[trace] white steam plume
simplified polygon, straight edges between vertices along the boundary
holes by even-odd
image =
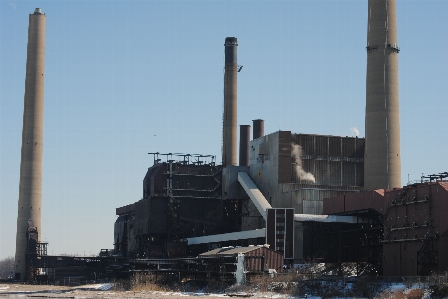
[[[355,127],[351,127],[350,129],[351,133],[355,135],[355,136],[359,136],[359,130]]]
[[[293,143],[291,143],[292,151],[292,156],[294,159],[295,165],[296,163],[295,169],[297,177],[301,180],[310,181],[314,183],[315,183],[315,179],[314,175],[310,173],[303,170],[301,158],[302,150],[301,146]]]

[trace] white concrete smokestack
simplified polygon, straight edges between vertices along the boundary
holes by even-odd
[[[41,234],[42,173],[44,98],[44,70],[45,38],[46,16],[42,14],[40,8],[36,8],[35,12],[29,15],[28,39],[24,104],[20,175],[16,243],[15,266],[16,279],[22,280],[27,279],[25,268],[25,254],[28,252],[35,252],[37,233]],[[31,244],[35,248],[28,248],[28,243]],[[33,235],[29,236],[31,231],[33,231]],[[28,242],[30,240],[34,242]]]
[[[397,43],[396,8],[396,0],[368,0],[368,32],[367,55],[366,102],[366,132],[364,169],[364,186],[366,190],[381,189],[389,189],[397,187],[402,187],[401,182],[400,124],[399,109],[398,68],[398,57],[399,49]]]

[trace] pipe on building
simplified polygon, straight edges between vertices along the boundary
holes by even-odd
[[[257,120],[253,120],[253,139],[256,139],[264,136],[264,120],[260,119],[255,119]]]
[[[240,133],[239,162],[239,166],[249,166],[249,162],[250,134],[250,125],[240,125]]]
[[[43,128],[44,106],[44,72],[46,16],[42,14],[40,8],[36,8],[35,12],[29,15],[28,37],[26,71],[22,139],[20,175],[16,242],[15,265],[15,275],[17,280],[22,280],[27,279],[25,265],[25,256],[28,251],[33,252],[37,251],[35,247],[38,240],[38,234],[42,234],[41,223],[42,183]],[[28,242],[32,237],[33,242],[29,242],[34,248],[27,248]]]
[[[227,37],[225,40],[225,63],[224,86],[224,103],[223,126],[223,135],[222,166],[237,166],[237,74],[238,70],[237,61],[237,38],[233,37]]]
[[[399,111],[398,76],[398,57],[399,49],[397,43],[396,8],[396,0],[368,0],[368,9],[367,67],[366,90],[366,132],[364,168],[364,188],[367,190],[401,188],[400,126]]]

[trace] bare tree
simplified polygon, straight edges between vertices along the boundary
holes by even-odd
[[[0,261],[0,279],[12,279],[14,276],[14,257],[8,257],[1,260]]]

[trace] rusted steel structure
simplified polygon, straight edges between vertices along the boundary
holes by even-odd
[[[99,256],[95,257],[84,257],[62,256],[48,256],[46,253],[36,256],[27,255],[28,272],[33,276],[28,276],[27,280],[45,284],[64,285],[72,285],[75,283],[79,284],[82,282],[90,281],[107,278],[106,269],[109,261]],[[46,244],[42,244],[41,248],[46,250]]]
[[[125,257],[139,258],[158,257],[178,257],[188,255],[186,243],[181,241],[185,238],[233,232],[239,230],[240,224],[241,202],[232,199],[222,200],[222,168],[209,161],[212,157],[204,155],[167,154],[167,161],[162,163],[158,157],[164,154],[154,153],[156,164],[149,168],[143,182],[143,198],[135,203],[116,209],[117,219],[115,223],[114,234],[115,250]]]
[[[310,222],[305,224],[304,235],[304,255],[306,259],[318,262],[330,263],[337,266],[340,275],[344,275],[342,265],[345,263],[351,263],[356,265],[356,275],[370,274],[371,275],[382,275],[383,271],[382,266],[382,246],[383,224],[383,216],[373,209],[360,210],[335,214],[342,216],[356,216],[359,223],[314,223]]]
[[[382,215],[383,221],[383,233],[381,238],[382,248],[382,262],[383,276],[406,276],[427,275],[431,273],[448,271],[448,221],[446,217],[448,210],[448,181],[439,181],[411,185],[391,190],[379,190],[362,192],[357,194],[349,194],[324,200],[323,212],[327,214],[354,213],[363,209],[373,209]],[[340,255],[341,260],[346,259]]]
[[[232,257],[236,258],[239,253],[244,254],[245,264],[245,271],[254,272],[260,272],[267,271],[270,269],[274,269],[277,271],[281,271],[284,264],[283,259],[283,255],[267,246],[259,245],[260,246],[236,247],[226,247],[214,249],[210,251],[200,254],[198,258],[215,257]]]
[[[400,190],[386,192],[385,199],[387,206],[385,213],[384,234],[384,270],[389,275],[427,275],[448,270],[448,220],[446,216],[448,212],[448,181],[441,181],[434,183],[419,184],[412,186],[407,186]]]

